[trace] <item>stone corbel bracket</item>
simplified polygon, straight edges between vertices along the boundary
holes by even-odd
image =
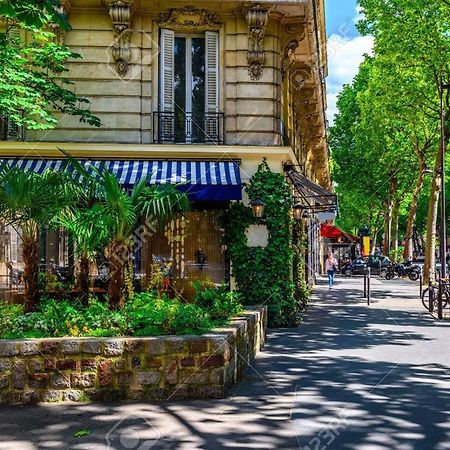
[[[261,78],[262,74],[262,69],[265,62],[264,43],[265,30],[269,19],[269,10],[260,4],[247,9],[245,13],[246,19],[248,26],[248,51],[247,58],[249,70],[249,74],[252,80],[257,80]]]
[[[58,24],[52,22],[49,25],[50,29],[55,35],[54,42],[60,45],[64,45],[65,41],[65,30],[61,28]],[[59,5],[54,7],[59,14],[67,17],[70,11],[71,5],[69,0],[61,0]]]
[[[296,39],[292,39],[287,43],[285,48],[281,65],[281,69],[282,77],[284,78],[289,70],[292,64],[293,64],[295,51],[299,46],[299,41]]]
[[[131,51],[130,44],[131,34],[130,29],[133,12],[133,0],[119,0],[117,1],[108,1],[107,5],[112,22],[114,34],[114,43],[111,48],[113,60],[114,60],[118,74],[123,77],[127,74],[131,57]]]
[[[283,24],[283,35],[286,37],[283,39],[284,45],[283,43],[284,50],[281,65],[281,72],[283,79],[285,78],[291,68],[295,63],[296,60],[295,53],[299,46],[306,36],[306,27],[303,21],[303,18],[292,18]]]

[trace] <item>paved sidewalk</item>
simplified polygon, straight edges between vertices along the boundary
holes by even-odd
[[[373,281],[373,304],[368,308],[361,296],[362,279],[338,279],[336,287],[330,292],[322,281],[316,290],[312,305],[304,323],[296,329],[274,330],[264,351],[259,355],[246,380],[233,389],[229,398],[223,400],[126,404],[51,405],[0,409],[0,449],[196,449],[252,449],[355,449],[437,450],[450,448],[450,324],[436,322],[426,314],[417,296],[418,287],[416,283],[395,281]],[[90,430],[90,436],[75,438],[73,434],[82,429]]]

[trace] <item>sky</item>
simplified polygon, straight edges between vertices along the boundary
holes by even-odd
[[[328,45],[329,74],[327,79],[328,113],[328,118],[331,124],[337,111],[336,104],[337,96],[341,91],[344,84],[350,83],[356,74],[365,53],[370,54],[373,46],[373,38],[365,36],[360,36],[355,26],[358,16],[357,0],[326,0],[326,14]]]

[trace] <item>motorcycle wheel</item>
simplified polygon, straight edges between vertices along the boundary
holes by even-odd
[[[388,271],[386,273],[385,279],[386,277],[386,280],[391,280],[393,279],[395,275],[394,272]]]
[[[349,277],[351,277],[353,274],[351,269],[346,269],[344,272],[344,276]]]
[[[417,281],[419,279],[420,275],[420,273],[416,271],[413,271],[409,273],[409,279],[412,281]]]

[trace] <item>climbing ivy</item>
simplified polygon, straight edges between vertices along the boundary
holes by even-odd
[[[229,257],[232,263],[232,274],[235,278],[237,285],[247,302],[268,305],[270,326],[297,326],[300,321],[300,313],[305,304],[299,302],[296,288],[292,279],[292,274],[294,253],[292,247],[291,218],[292,198],[289,186],[282,174],[272,172],[264,160],[246,187],[246,192],[250,200],[259,198],[265,202],[265,213],[263,219],[254,219],[251,208],[240,203],[234,203],[224,218],[225,240]],[[267,247],[247,247],[246,229],[253,224],[259,224],[267,226],[269,236]]]
[[[301,311],[305,311],[308,306],[308,301],[311,294],[311,289],[306,278],[306,267],[305,250],[307,245],[307,241],[304,227],[302,222],[294,222],[292,229],[293,231],[293,277],[295,289],[294,296],[299,305]]]

